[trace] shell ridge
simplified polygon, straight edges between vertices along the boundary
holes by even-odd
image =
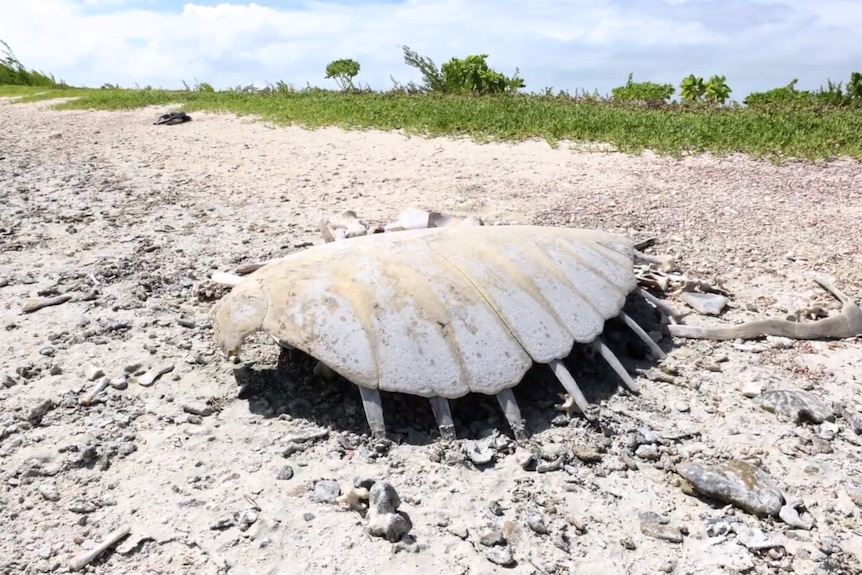
[[[599,318],[603,324],[606,319],[602,313],[584,291],[583,287],[573,280],[561,269],[565,263],[560,261],[561,255],[556,258],[551,250],[536,249],[534,259],[541,259],[546,272],[550,274],[556,282],[565,286]],[[600,283],[611,284],[593,269],[585,266],[588,273]],[[594,330],[587,336],[586,341],[593,339],[602,332],[601,325],[598,330]],[[558,250],[563,247],[559,238],[554,243],[554,248]],[[579,338],[577,334],[572,333],[573,340],[583,344],[583,338]],[[565,255],[574,258],[570,253]]]
[[[529,360],[521,373],[509,383],[503,386],[503,389],[516,386],[523,378],[532,365],[533,361],[527,350],[519,340],[506,320],[497,312],[496,308],[491,301],[473,280],[473,278],[463,270],[459,264],[449,258],[443,253],[437,250],[429,238],[425,238],[425,240],[431,250],[448,263],[463,277],[465,281],[472,285],[476,292],[489,309],[499,318],[501,324],[507,331],[511,337],[512,341],[517,342],[518,346],[524,351]]]
[[[407,304],[414,309],[416,318],[430,328],[433,337],[439,337],[450,353],[449,359],[453,359],[457,369],[457,379],[447,387],[459,390],[455,396],[461,396],[469,392],[470,373],[465,362],[465,355],[451,329],[435,329],[435,324],[452,325],[453,318],[445,299],[430,285],[428,275],[422,273],[422,269],[408,265],[414,261],[404,256],[392,258],[381,265],[381,277],[386,278],[398,293],[408,293],[414,305]],[[445,258],[441,258],[435,251],[428,249],[428,254],[448,270],[452,265]],[[382,373],[379,382],[381,390],[392,386],[383,384]],[[387,268],[397,265],[397,270],[394,274]],[[417,300],[424,302],[425,306],[415,306]],[[451,392],[440,395],[451,396]],[[419,345],[420,354],[423,348]],[[464,393],[459,393],[463,387]]]

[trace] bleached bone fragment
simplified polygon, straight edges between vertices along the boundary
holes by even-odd
[[[33,298],[28,299],[22,309],[22,313],[28,314],[42,309],[47,307],[60,305],[72,300],[73,296],[70,294],[64,294],[56,296]]]
[[[152,386],[159,377],[173,371],[175,365],[169,364],[162,364],[164,365],[159,365],[150,369],[138,378],[139,385],[146,387]]]
[[[131,531],[131,526],[125,525],[109,533],[102,542],[92,549],[84,552],[73,558],[69,563],[70,569],[75,572],[79,571],[88,565],[109,548],[117,543],[128,535]]]
[[[675,337],[718,340],[741,339],[757,339],[769,336],[783,337],[800,340],[825,339],[843,339],[857,337],[862,337],[862,310],[857,304],[825,278],[816,275],[813,280],[843,304],[841,313],[814,321],[800,322],[781,319],[771,319],[757,320],[731,326],[717,327],[702,327],[682,325],[669,325],[669,333]]]

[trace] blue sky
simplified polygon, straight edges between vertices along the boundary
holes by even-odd
[[[491,66],[509,75],[518,67],[529,91],[551,86],[557,89],[597,89],[604,94],[624,83],[630,71],[636,80],[678,83],[686,74],[725,74],[735,99],[741,100],[747,93],[784,85],[797,76],[800,88],[816,88],[829,79],[846,82],[852,70],[862,71],[862,2],[851,0],[355,0],[326,1],[264,0],[255,3],[161,0],[0,0],[0,35],[27,66],[46,71],[73,84],[98,86],[108,82],[125,86],[150,85],[174,88],[185,82],[206,81],[218,88],[283,80],[300,87],[307,84],[336,87],[333,81],[324,79],[325,64],[337,58],[354,58],[362,65],[357,81],[381,90],[391,86],[390,75],[401,81],[420,80],[417,72],[404,64],[400,47],[405,44],[439,64],[452,57],[487,52]]]

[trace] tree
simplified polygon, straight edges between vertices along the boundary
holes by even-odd
[[[703,78],[701,77],[695,77],[694,74],[691,74],[683,79],[680,85],[680,93],[681,97],[684,102],[694,102],[703,99],[706,89]]]
[[[726,77],[724,76],[713,75],[706,83],[704,96],[706,100],[712,103],[723,104],[728,100],[732,91],[726,83]]]
[[[353,80],[358,74],[360,70],[360,65],[357,61],[350,59],[339,59],[329,63],[326,68],[326,79],[334,79],[342,90],[346,91],[353,88]]]

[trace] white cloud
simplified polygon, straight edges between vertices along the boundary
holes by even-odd
[[[529,90],[583,88],[607,93],[633,72],[637,80],[677,83],[690,72],[700,75],[724,74],[739,100],[751,91],[781,86],[798,76],[800,88],[816,88],[828,79],[846,81],[851,71],[862,69],[862,43],[858,42],[858,30],[862,28],[862,4],[851,0],[467,0],[438,0],[311,2],[304,3],[267,0],[249,4],[182,4],[169,0],[0,0],[0,38],[8,42],[24,64],[76,84],[99,86],[104,82],[179,87],[182,81],[204,80],[218,87],[282,80],[298,85],[336,86],[323,78],[326,64],[336,58],[355,58],[363,65],[358,80],[375,88],[389,88],[391,75],[401,81],[419,80],[418,73],[404,64],[399,46],[405,44],[440,64],[450,57],[487,52],[490,65],[509,75],[518,66]]]

